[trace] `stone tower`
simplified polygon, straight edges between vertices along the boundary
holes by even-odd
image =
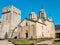
[[[2,12],[3,16],[3,24],[5,22],[11,24],[9,25],[11,30],[15,28],[19,23],[21,20],[21,11],[15,7],[13,6],[8,6],[10,7],[5,7]]]
[[[30,19],[36,21],[37,19],[36,13],[35,12],[31,12],[30,17]]]
[[[46,11],[43,9],[41,9],[39,13],[40,17],[40,18],[45,19],[46,19]]]
[[[8,37],[11,37],[12,32],[18,25],[21,21],[21,11],[15,7],[13,6],[10,6],[3,8],[2,15],[3,15],[2,20],[2,31],[3,35],[0,36],[4,38],[6,31],[8,33]],[[18,29],[17,28],[17,30],[18,30]],[[4,32],[4,33],[3,34],[3,32]]]

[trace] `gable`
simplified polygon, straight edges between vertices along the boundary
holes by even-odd
[[[22,21],[20,25],[22,26],[31,25],[35,24],[36,23],[27,19],[26,18],[23,22]]]

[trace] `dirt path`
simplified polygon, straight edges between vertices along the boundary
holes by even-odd
[[[0,45],[15,45],[13,44],[7,40],[0,40]]]

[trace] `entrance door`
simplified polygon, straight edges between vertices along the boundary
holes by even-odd
[[[28,38],[28,33],[26,33],[26,38]]]
[[[17,39],[17,36],[15,36],[14,39]]]

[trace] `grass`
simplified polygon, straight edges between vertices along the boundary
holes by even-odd
[[[54,42],[53,45],[60,45],[60,40],[59,42],[58,40]]]
[[[35,42],[31,40],[24,40],[18,39],[14,39],[9,41],[13,42],[12,43],[20,45],[23,44],[31,44]]]
[[[12,39],[8,40],[15,44],[19,45],[28,44],[26,45],[31,44],[37,43],[43,41],[48,40],[50,40],[46,38],[44,39],[40,38],[42,39]]]
[[[21,41],[17,41],[14,43],[19,44],[32,44],[32,41],[24,40],[19,40]]]

